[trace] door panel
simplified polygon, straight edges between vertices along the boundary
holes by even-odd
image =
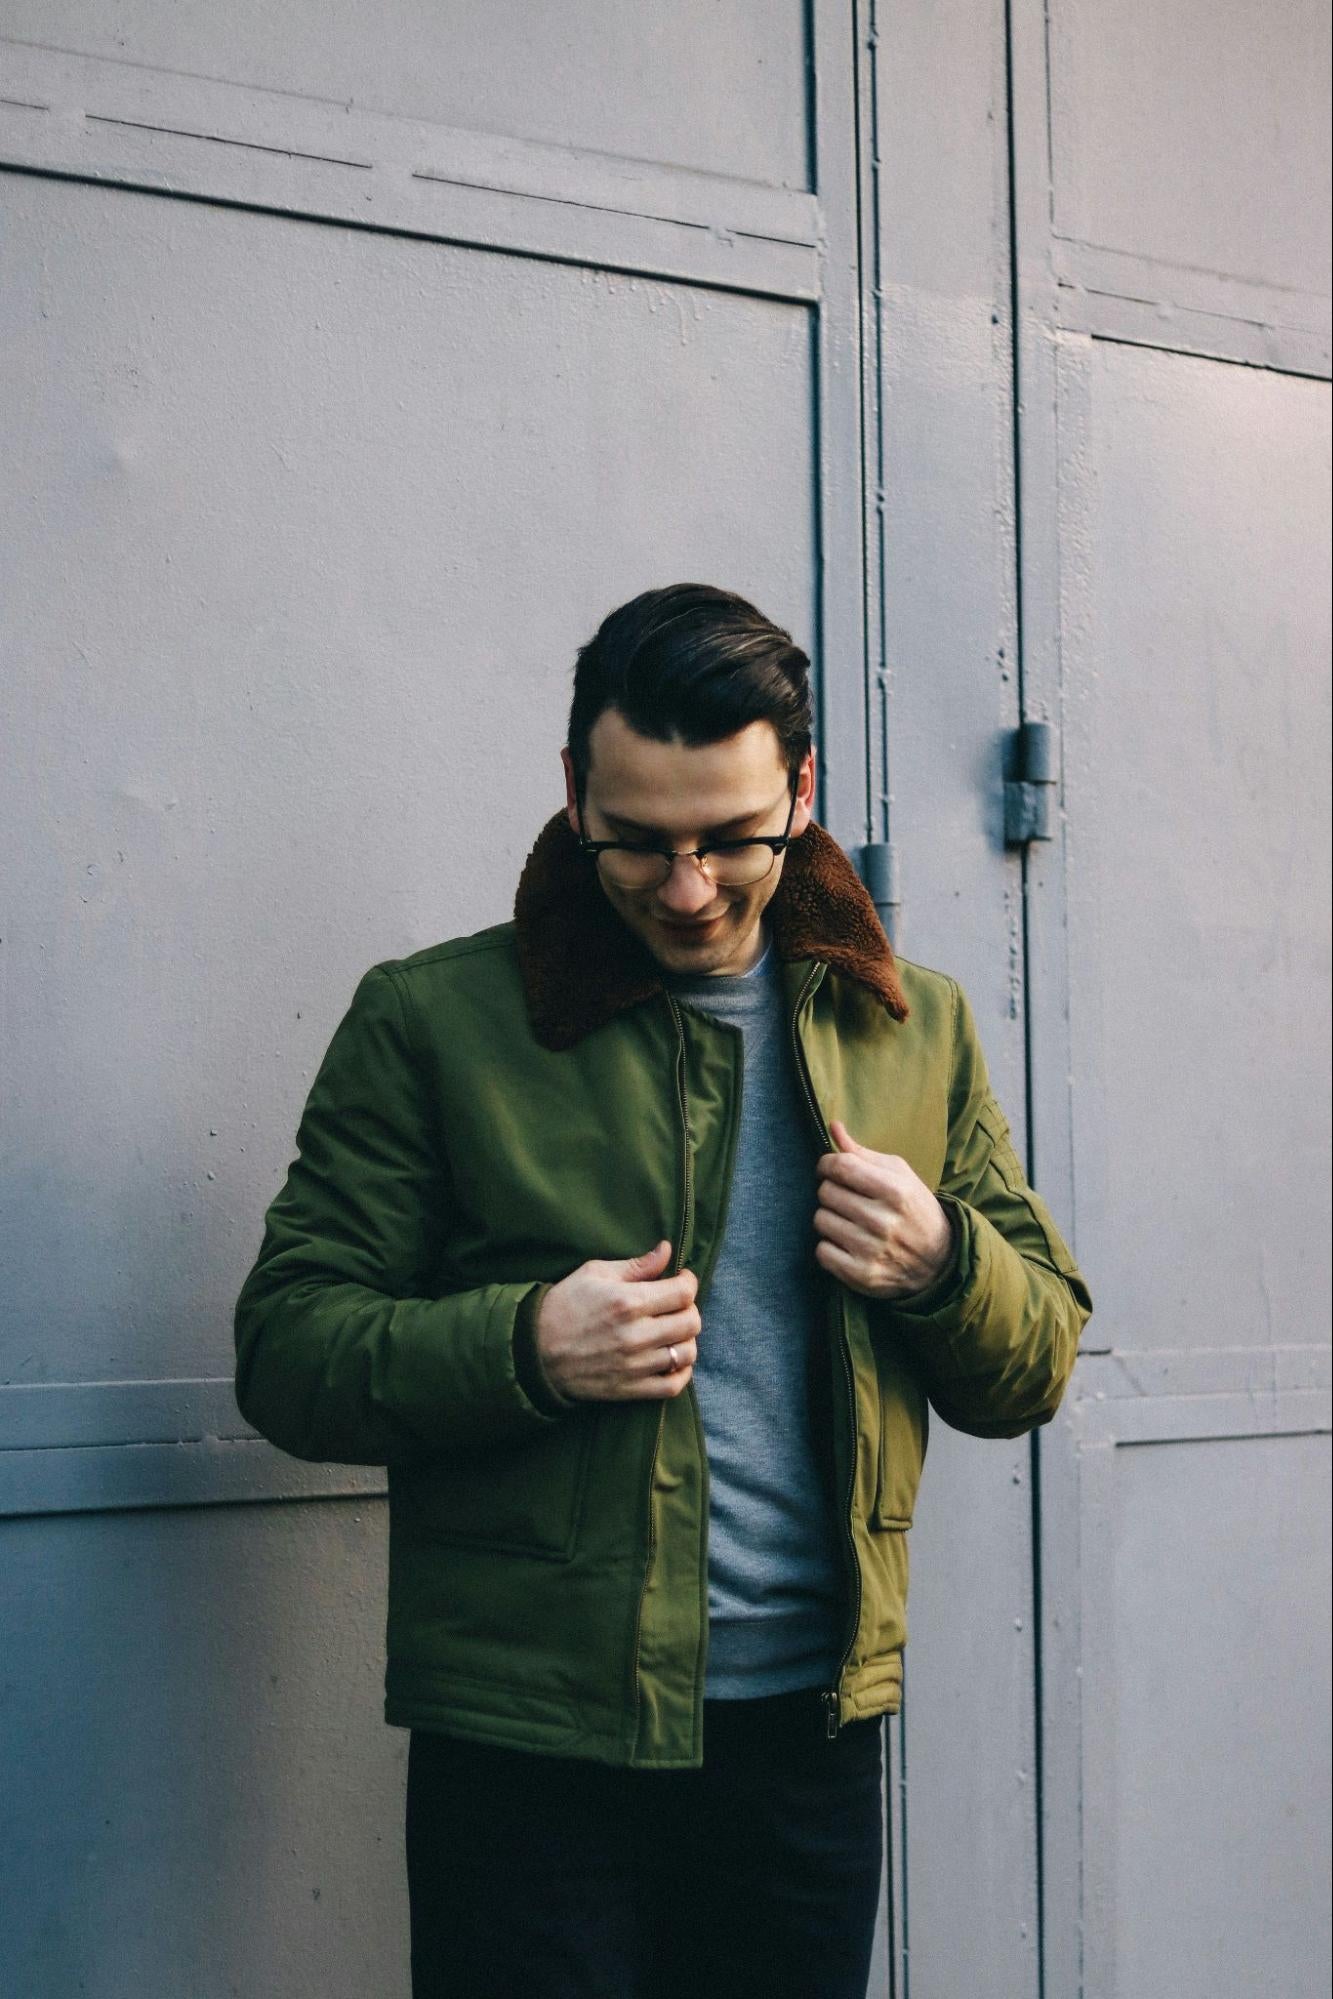
[[[0,1254],[9,1274],[0,1412],[0,1590],[16,1612],[9,1766],[28,1805],[8,1844],[15,1916],[0,1939],[0,1983],[38,1999],[129,1991],[406,1993],[405,1901],[396,1839],[406,1740],[382,1726],[384,1481],[366,1469],[295,1465],[245,1431],[230,1399],[231,1307],[284,1171],[312,1070],[366,965],[505,918],[530,841],[564,796],[559,763],[575,650],[609,608],[647,586],[699,576],[750,595],[812,652],[826,769],[820,816],[846,841],[865,836],[865,647],[852,24],[841,8],[731,4],[644,21],[595,2],[560,10],[558,38],[523,7],[332,19],[311,5],[225,26],[201,8],[122,7],[112,40],[85,5],[5,9],[0,169],[5,214],[0,429],[7,471],[0,582],[8,622],[4,730],[25,751],[21,782],[6,789],[6,1136],[21,1169],[8,1175]]]
[[[559,759],[573,650],[613,600],[671,576],[729,575],[800,630],[812,619],[811,509],[786,497],[811,491],[811,350],[804,307],[612,278],[570,267],[34,178],[8,183],[8,327],[19,351],[43,352],[40,386],[10,369],[3,420],[21,504],[5,536],[6,602],[24,638],[5,697],[41,775],[39,843],[15,833],[11,892],[22,927],[9,993],[24,1031],[7,1044],[12,1141],[41,1171],[11,1193],[8,1243],[17,1320],[44,1329],[23,1376],[33,1382],[218,1375],[229,1367],[229,1310],[270,1186],[279,1183],[310,1074],[364,965],[506,917],[527,845],[563,796]],[[27,819],[33,797],[14,790],[9,809]]]
[[[897,903],[889,910],[899,951],[959,978],[973,1006],[996,1093],[1022,1153],[1026,1129],[1023,861],[1002,843],[1005,737],[1019,719],[1007,186],[1004,8],[968,4],[879,8],[875,58],[880,134],[878,341],[884,496],[879,582],[884,670],[871,712],[875,838],[892,843]],[[912,1561],[903,1719],[891,1728],[895,1994],[918,1999],[1039,1999],[1032,1486],[1028,1440],[978,1440],[934,1420],[910,1537]]]
[[[1044,1959],[1047,1991],[1120,1999],[1158,1990],[1240,1999],[1259,1985],[1304,1996],[1328,1985],[1327,1831],[1328,1747],[1327,1445],[1329,1425],[1328,1086],[1328,558],[1329,351],[1326,20],[1297,5],[1263,22],[1239,6],[1213,11],[1204,38],[1189,0],[1116,11],[1066,0],[1014,13],[1025,712],[1060,724],[1064,805],[1055,840],[1028,856],[1027,903],[1033,1149],[1041,1186],[1073,1233],[1097,1306],[1065,1408],[1039,1440]]]
[[[1049,1654],[1054,1809],[1076,1728],[1085,1885],[1084,1977],[1089,1994],[1126,1995],[1164,1988],[1244,1999],[1259,1978],[1297,1995],[1327,1983],[1328,1593],[1325,1549],[1329,1357],[1327,934],[1313,917],[1328,901],[1328,663],[1327,384],[1073,336],[1060,359],[1061,422],[1071,448],[1063,489],[1064,531],[1090,558],[1067,583],[1066,850],[1074,1155],[1080,1254],[1099,1307],[1064,1416],[1045,1445],[1053,1510],[1046,1601],[1062,1628]],[[1079,1706],[1067,1681],[1072,1630],[1078,1632]]]
[[[565,0],[555,8],[518,0],[488,0],[483,23],[467,0],[410,0],[391,14],[306,0],[280,9],[245,0],[222,11],[198,2],[163,6],[160,0],[125,0],[111,15],[85,0],[6,0],[3,32],[17,41],[148,70],[245,86],[404,118],[689,168],[791,187],[810,186],[806,10],[799,0],[726,0],[704,7],[629,10],[613,0]]]

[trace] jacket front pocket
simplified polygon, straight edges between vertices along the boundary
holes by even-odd
[[[880,1426],[878,1483],[871,1524],[880,1530],[905,1529],[911,1526],[927,1444],[929,1411],[924,1391],[911,1367],[899,1357],[883,1334],[874,1341],[880,1404]]]
[[[599,1409],[590,1403],[531,1439],[483,1450],[450,1453],[400,1474],[400,1484],[412,1518],[423,1535],[444,1542],[556,1561],[569,1560],[577,1543]]]

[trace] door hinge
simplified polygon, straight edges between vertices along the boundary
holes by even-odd
[[[1010,846],[1023,845],[1032,840],[1051,840],[1054,836],[1054,806],[1058,782],[1056,737],[1053,725],[1044,721],[1023,722],[1013,733],[1016,777],[1005,781],[1005,843]]]
[[[894,942],[894,926],[901,899],[897,848],[892,842],[878,842],[859,847],[854,856],[859,874],[870,895],[890,942]]]

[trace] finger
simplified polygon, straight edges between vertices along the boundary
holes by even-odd
[[[612,1264],[612,1268],[631,1281],[643,1281],[659,1277],[664,1263],[669,1257],[672,1245],[669,1239],[662,1239],[651,1249],[639,1255]]]
[[[815,1228],[821,1240],[839,1246],[858,1258],[865,1258],[880,1253],[881,1245],[877,1239],[858,1224],[830,1211],[822,1210],[815,1215]]]
[[[834,1118],[829,1125],[830,1134],[841,1150],[847,1150],[856,1151],[862,1149],[859,1141],[854,1138],[843,1121]]]
[[[662,1355],[668,1345],[675,1343],[679,1349],[684,1342],[697,1338],[700,1330],[700,1319],[695,1307],[690,1305],[676,1313],[660,1315],[645,1320],[635,1327],[625,1349],[636,1356],[645,1353]]]
[[[859,1260],[835,1243],[822,1238],[815,1246],[815,1256],[821,1267],[855,1287],[859,1284],[859,1274],[861,1266]]]
[[[665,1399],[681,1393],[690,1381],[693,1371],[692,1365],[686,1364],[670,1373],[654,1373],[625,1377],[614,1399],[638,1400],[643,1399]]]
[[[632,1375],[637,1379],[647,1375],[659,1375],[666,1371],[674,1372],[684,1368],[692,1369],[697,1362],[697,1338],[681,1332],[675,1340],[658,1340],[652,1346],[644,1348],[630,1363]],[[676,1361],[672,1363],[670,1350],[674,1346]]]
[[[817,1178],[820,1185],[830,1181],[866,1193],[879,1192],[887,1194],[892,1188],[892,1176],[885,1173],[883,1158],[871,1158],[864,1153],[823,1154],[817,1162]]]
[[[883,1204],[878,1194],[874,1197],[856,1191],[829,1178],[820,1182],[817,1192],[817,1204],[816,1213],[825,1211],[842,1215],[873,1232]]]
[[[697,1277],[693,1271],[684,1270],[667,1278],[661,1278],[636,1284],[632,1301],[636,1313],[645,1316],[657,1315],[677,1311],[693,1302],[697,1291]]]

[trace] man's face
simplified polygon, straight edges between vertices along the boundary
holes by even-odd
[[[754,721],[729,739],[696,747],[652,741],[634,732],[617,709],[603,710],[589,733],[590,765],[584,793],[584,829],[590,839],[647,842],[686,851],[714,840],[781,834],[787,821],[791,787],[775,729],[765,720]],[[746,973],[757,961],[763,946],[761,914],[778,887],[786,855],[779,854],[762,880],[740,887],[713,884],[694,860],[677,859],[666,882],[648,890],[628,889],[598,874],[603,893],[664,969],[697,976]],[[801,767],[790,831],[793,839],[805,831],[813,812],[814,752],[812,748]],[[567,779],[567,810],[572,829],[579,831],[573,766],[567,748],[561,751]]]

